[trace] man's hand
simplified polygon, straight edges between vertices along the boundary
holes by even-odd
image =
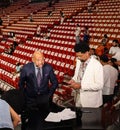
[[[68,82],[69,85],[68,86],[72,87],[74,89],[80,89],[81,87],[80,83],[76,82],[72,79]]]

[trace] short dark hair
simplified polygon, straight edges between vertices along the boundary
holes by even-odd
[[[112,63],[117,62],[117,59],[115,58],[111,58],[110,60]]]
[[[104,34],[104,37],[107,38],[108,38],[107,34]]]
[[[77,44],[75,44],[74,49],[75,52],[79,52],[84,53],[90,50],[90,48],[88,44],[89,43],[83,42],[85,41],[81,41]]]
[[[115,39],[112,41],[116,43],[119,44],[119,41],[116,39]]]
[[[104,62],[108,62],[109,60],[107,55],[104,54],[100,56],[100,60]]]

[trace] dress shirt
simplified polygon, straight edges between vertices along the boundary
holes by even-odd
[[[109,54],[117,54],[115,53],[120,52],[120,48],[118,47],[116,47],[112,46],[109,51]]]
[[[116,69],[110,65],[105,65],[103,66],[104,80],[103,95],[112,95],[114,92],[114,88],[116,84],[116,82],[118,78],[118,73],[117,69]]]
[[[80,28],[81,27],[77,27],[75,32],[75,36],[79,36],[81,31]]]
[[[39,68],[34,65],[35,67],[35,72],[37,78],[38,69]],[[42,68],[40,68],[40,71],[42,77]]]

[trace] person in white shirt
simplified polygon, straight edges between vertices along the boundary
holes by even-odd
[[[88,0],[88,6],[87,4],[88,8],[87,6],[88,10],[88,13],[91,13],[92,11],[92,2]]]
[[[118,61],[120,61],[120,52],[119,41],[116,39],[114,39],[112,43],[112,47],[110,48],[109,53],[110,54],[112,55],[112,58],[114,58]],[[120,66],[118,67],[119,69],[120,72]]]
[[[118,62],[120,59],[120,51],[118,52],[116,52],[114,56],[111,57],[117,59]]]
[[[15,127],[19,124],[21,120],[19,116],[8,103],[4,100],[0,99],[0,130],[14,130]]]
[[[41,32],[41,28],[39,24],[36,31],[36,36],[39,37]]]
[[[104,80],[104,85],[102,93],[103,91],[102,95],[103,93],[103,104],[107,103],[112,101],[114,95],[114,91],[118,77],[118,70],[116,69],[108,63],[109,59],[108,59],[107,55],[102,55],[101,57],[100,55],[100,60],[103,66]]]
[[[110,53],[113,57],[117,52],[120,52],[119,43],[117,39],[114,39],[112,43],[112,45],[109,51],[109,55]]]
[[[50,35],[51,35],[50,29],[49,28],[44,37],[46,39],[50,39]]]
[[[75,44],[74,50],[75,50],[77,58],[76,62],[76,66],[74,75],[70,81],[68,81],[68,86],[72,87],[75,91],[75,106],[78,107],[82,107],[97,108],[101,106],[103,102],[102,97],[103,81],[103,67],[101,63],[98,60],[91,56],[90,51],[89,45],[85,42],[84,41],[79,44]]]
[[[77,45],[80,41],[80,34],[81,32],[79,24],[77,24],[76,26],[75,35],[76,39],[76,43]]]
[[[60,22],[62,25],[65,19],[65,16],[61,16]]]

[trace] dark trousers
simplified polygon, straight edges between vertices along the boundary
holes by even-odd
[[[110,102],[112,102],[113,98],[113,95],[103,95],[103,104]]]
[[[26,126],[27,126],[26,129],[27,130],[43,130],[43,124],[44,118],[42,118],[43,114],[42,116],[40,111],[31,111],[30,116],[29,114],[28,122]]]
[[[22,115],[22,121],[23,125],[22,126],[22,130],[43,130],[43,122],[46,117],[48,114],[50,109],[49,106],[49,99],[48,95],[38,95],[36,98],[32,99],[30,99],[26,105],[26,108]],[[26,124],[26,119],[28,119],[28,121]]]

